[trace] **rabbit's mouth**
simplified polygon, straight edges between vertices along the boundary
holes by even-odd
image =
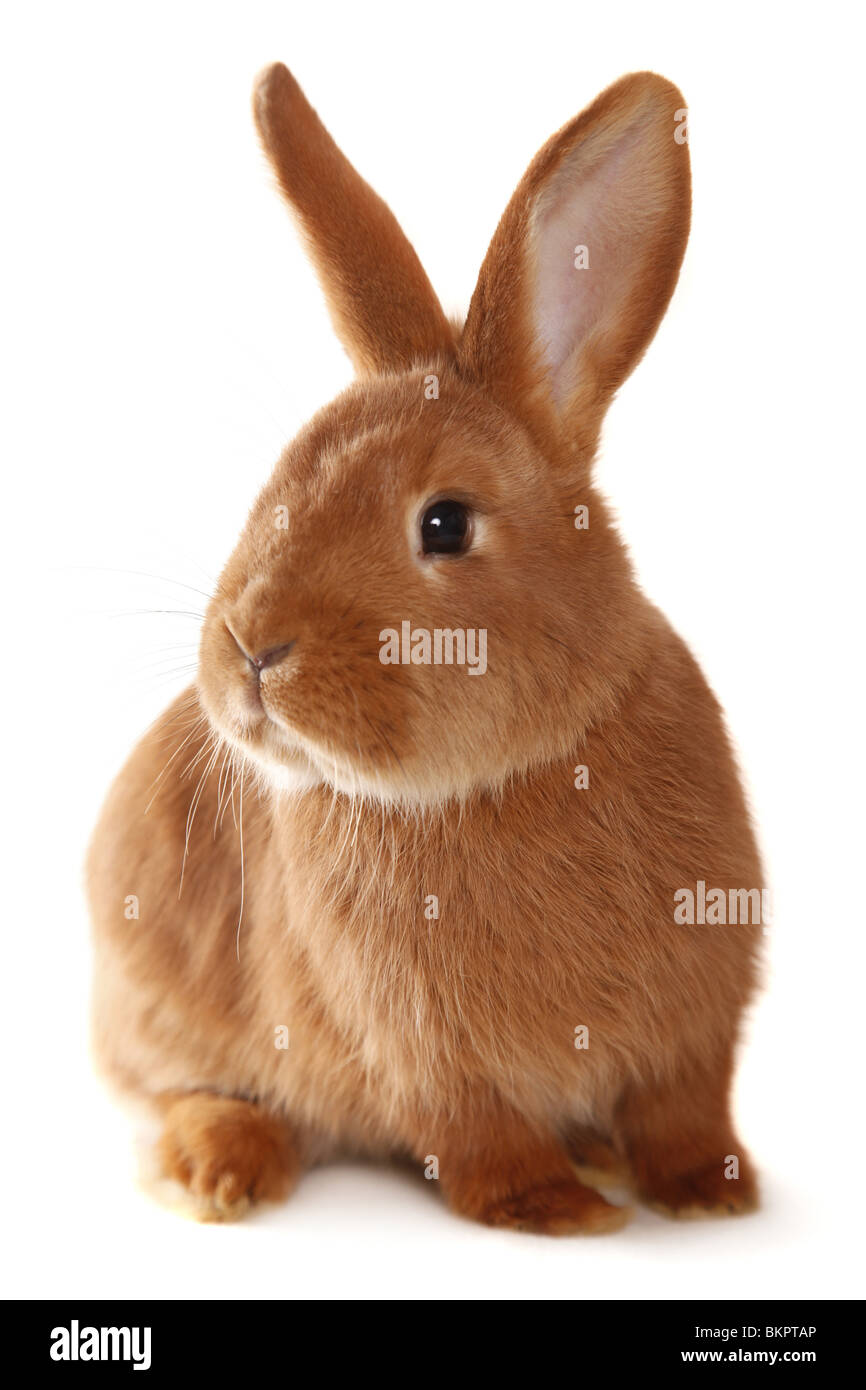
[[[360,796],[379,802],[413,804],[419,799],[408,786],[395,787],[390,780],[373,770],[353,765],[344,750],[307,735],[288,722],[269,699],[266,684],[259,688],[254,702],[236,692],[224,692],[216,702],[204,683],[199,683],[199,694],[202,706],[215,732],[243,761],[243,765],[260,779],[260,786],[278,794],[296,794],[321,786],[354,798]]]
[[[199,697],[205,713],[217,736],[242,758],[248,769],[256,771],[267,786],[276,791],[295,791],[321,784],[324,779],[314,759],[306,750],[302,741],[268,710],[259,686],[242,688],[240,692],[221,692],[221,697],[216,699],[207,682],[199,681]]]
[[[355,768],[348,766],[343,752],[309,737],[287,721],[268,694],[266,680],[252,688],[247,683],[213,687],[210,682],[199,679],[199,696],[202,707],[217,736],[241,758],[245,767],[259,777],[262,786],[275,793],[297,793],[324,785],[353,796],[361,792],[379,797],[389,795],[377,778],[375,786]]]

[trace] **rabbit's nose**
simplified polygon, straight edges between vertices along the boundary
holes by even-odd
[[[239,637],[230,622],[226,619],[225,628],[238,650],[250,665],[258,677],[264,669],[276,665],[290,653],[295,644],[295,639],[283,644],[273,646],[262,650],[255,655],[251,655],[249,649]]]
[[[295,644],[295,639],[287,643],[267,649],[254,656],[247,656],[248,660],[256,672],[260,673],[263,669],[277,664],[289,655]]]

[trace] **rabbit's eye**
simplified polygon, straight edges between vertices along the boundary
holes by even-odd
[[[450,499],[445,499],[436,502],[429,506],[424,513],[421,522],[421,535],[424,554],[458,554],[468,547],[470,536],[470,519],[468,509],[460,502]]]

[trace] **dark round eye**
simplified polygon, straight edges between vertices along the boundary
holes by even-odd
[[[444,499],[429,506],[424,513],[421,523],[421,535],[424,554],[456,554],[466,549],[469,541],[469,511],[461,502],[450,499]]]

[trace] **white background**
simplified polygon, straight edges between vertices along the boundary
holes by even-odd
[[[11,1296],[528,1298],[854,1296],[862,1290],[863,1025],[861,575],[863,488],[862,36],[855,4],[470,4],[396,5],[371,4],[4,4],[0,89],[2,115],[3,439],[4,852],[4,1274]],[[558,1241],[482,1230],[446,1214],[432,1183],[351,1163],[311,1174],[289,1204],[235,1228],[195,1227],[138,1192],[128,1124],[90,1075],[86,1038],[89,950],[80,861],[105,788],[135,739],[186,679],[195,659],[197,622],[173,610],[199,609],[284,441],[351,376],[255,140],[248,99],[255,72],[275,58],[287,61],[347,154],[396,210],[449,311],[466,308],[487,242],[518,177],[545,138],[624,71],[652,67],[679,83],[689,104],[695,203],[692,241],[674,304],[648,358],[622,392],[607,422],[600,472],[646,587],[694,647],[725,706],[743,760],[777,899],[766,992],[752,1016],[737,1095],[741,1128],[764,1173],[765,1211],[738,1222],[676,1226],[644,1211],[622,1235]]]

